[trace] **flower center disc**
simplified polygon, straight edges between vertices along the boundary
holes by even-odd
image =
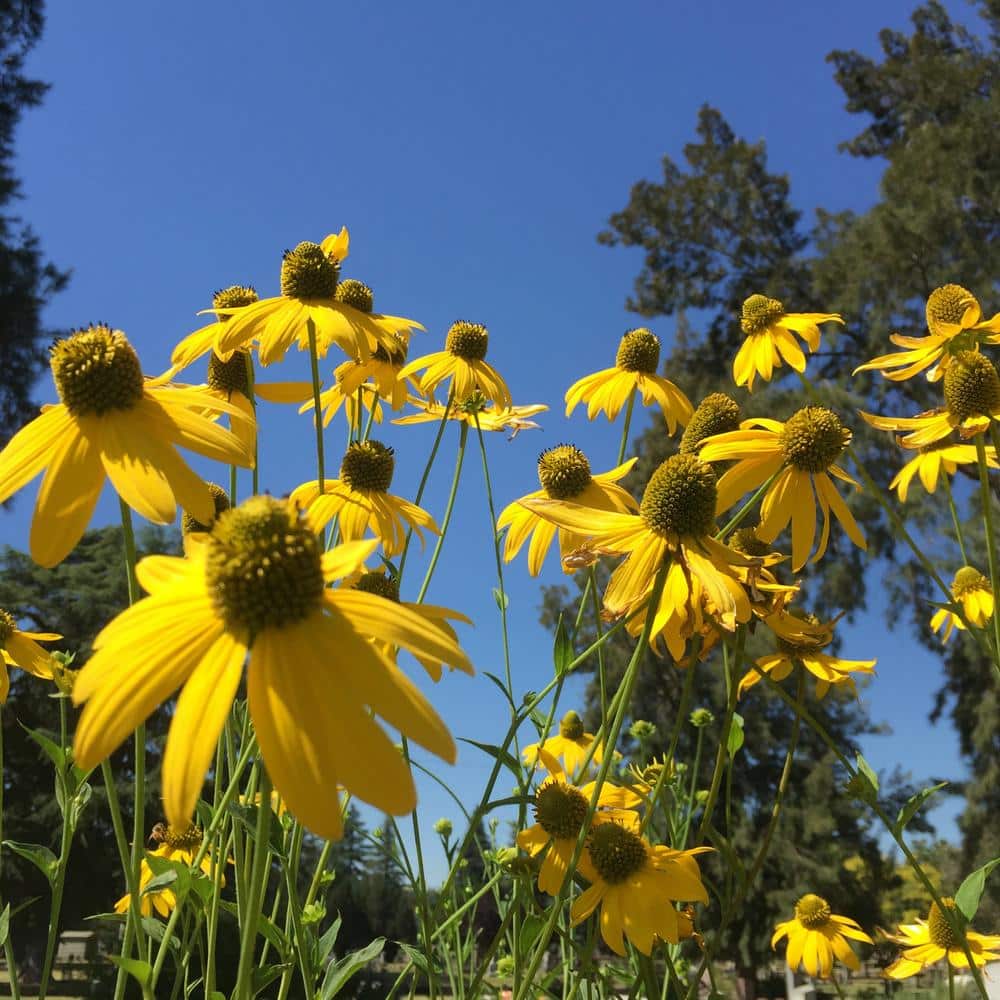
[[[377,361],[390,364],[396,367],[401,367],[405,364],[408,354],[408,345],[403,336],[398,333],[392,333],[392,338],[396,346],[391,350],[387,350],[381,343],[376,346],[373,357]]]
[[[593,829],[588,839],[588,847],[592,863],[603,880],[611,884],[617,884],[625,881],[643,868],[647,859],[647,847],[639,836],[614,822],[601,823]]]
[[[363,574],[354,586],[358,590],[368,593],[372,593],[397,603],[400,599],[399,582],[397,578],[381,571],[371,571]]]
[[[257,496],[220,515],[210,534],[206,562],[207,584],[217,610],[230,628],[248,631],[251,636],[265,628],[287,626],[303,621],[320,606],[324,587],[320,544],[317,538],[285,503],[268,496]]]
[[[655,374],[659,366],[660,350],[660,341],[648,328],[637,328],[625,333],[620,343],[616,358],[616,367],[622,370],[647,374]]]
[[[727,546],[733,550],[747,556],[760,558],[769,554],[770,548],[768,544],[760,540],[756,534],[756,529],[752,527],[740,527],[735,530],[726,541]]]
[[[577,712],[571,710],[564,715],[560,723],[560,736],[569,740],[578,740],[583,738],[585,730],[583,722]]]
[[[550,779],[542,784],[537,791],[534,811],[536,822],[552,837],[558,839],[575,838],[579,833],[588,812],[588,801],[579,790],[561,781]]]
[[[135,406],[143,397],[143,377],[138,356],[123,333],[103,325],[90,327],[56,343],[52,348],[50,362],[55,384],[61,400],[73,416],[101,415],[114,410],[128,410]]]
[[[2,648],[10,637],[16,630],[16,621],[13,615],[4,609],[0,609],[0,648]]]
[[[664,537],[671,534],[701,536],[711,533],[714,525],[717,496],[716,476],[710,465],[701,461],[694,456],[678,454],[665,460],[653,474],[645,490],[640,507],[640,513],[649,528]]]
[[[334,296],[336,300],[365,313],[371,313],[373,309],[373,292],[371,288],[357,279],[344,279],[336,287]]]
[[[762,333],[774,324],[784,313],[784,308],[781,301],[761,294],[753,294],[744,301],[741,312],[741,329],[746,336]]]
[[[254,303],[258,301],[259,297],[255,289],[251,286],[232,285],[213,294],[213,309],[228,309],[241,308]],[[230,317],[220,317],[224,321]]]
[[[327,255],[319,244],[306,241],[298,244],[294,250],[286,251],[281,266],[281,291],[283,296],[303,299],[334,299],[339,273],[339,267],[335,260]]]
[[[985,575],[973,567],[969,566],[964,566],[957,571],[950,589],[952,594],[956,599],[970,592],[980,590],[989,592],[991,588],[990,582]]]
[[[795,910],[796,918],[807,929],[814,930],[824,926],[830,919],[832,911],[828,902],[820,896],[813,894],[805,894],[796,904]]]
[[[207,525],[201,523],[185,510],[182,516],[182,534],[187,535],[193,533],[205,533],[210,532],[215,520],[225,511],[230,509],[231,505],[228,493],[222,487],[217,484],[209,482],[207,485],[215,506],[215,515],[211,524]]]
[[[393,449],[375,440],[370,440],[365,442],[355,443],[349,447],[343,458],[340,471],[340,477],[353,490],[373,490],[387,493],[392,480],[394,469]]]
[[[949,923],[936,903],[932,903],[927,917],[929,937],[932,943],[937,946],[946,950],[960,945]],[[953,900],[945,896],[942,901],[953,920],[959,916]]]
[[[823,406],[808,406],[796,412],[785,424],[780,436],[781,447],[787,463],[802,471],[817,473],[827,470],[841,455],[851,439],[851,434],[832,411]]]
[[[166,826],[166,831],[162,836],[163,842],[175,850],[185,850],[192,851],[197,849],[202,844],[203,834],[201,828],[192,823],[184,830],[170,825]]]
[[[949,412],[959,420],[978,415],[988,416],[1000,409],[1000,376],[991,360],[978,352],[964,351],[956,354],[944,374],[944,395]]]
[[[549,497],[553,499],[566,500],[579,496],[590,484],[592,480],[589,462],[582,451],[571,445],[559,445],[543,452],[538,459],[538,474],[540,483]]]
[[[248,367],[250,363],[250,351],[243,349],[234,351],[229,361],[222,361],[213,350],[208,364],[207,383],[211,389],[228,393],[239,392],[249,399],[250,395]]]
[[[486,327],[480,324],[463,321],[458,321],[452,325],[447,334],[446,341],[446,349],[455,356],[470,361],[484,360],[488,346],[488,332]]]
[[[690,421],[681,438],[679,450],[683,454],[695,454],[701,442],[709,436],[738,430],[742,413],[737,402],[724,393],[713,393],[703,399],[693,413]]]
[[[975,298],[969,290],[957,284],[947,284],[934,290],[928,298],[926,306],[926,315],[928,327],[932,328],[936,323],[941,322],[960,324],[963,320],[967,308],[976,303]]]

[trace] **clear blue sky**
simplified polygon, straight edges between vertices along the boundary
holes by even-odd
[[[846,158],[835,147],[864,125],[847,114],[824,55],[836,47],[875,52],[881,27],[907,27],[911,2],[850,0],[834,5],[783,2],[670,4],[641,0],[612,9],[599,3],[412,4],[118,3],[51,5],[44,39],[30,61],[30,71],[53,85],[43,107],[29,114],[16,141],[26,196],[23,209],[55,263],[73,269],[71,285],[47,309],[47,323],[62,328],[103,320],[128,332],[150,373],[164,369],[173,343],[201,323],[194,315],[221,285],[250,282],[266,295],[276,293],[281,250],[349,225],[353,250],[345,272],[374,286],[378,308],[415,317],[428,327],[410,354],[437,349],[454,318],[481,320],[491,331],[490,358],[506,376],[518,403],[548,402],[543,431],[490,439],[490,459],[500,505],[536,487],[535,456],[543,448],[568,439],[584,446],[599,471],[613,465],[617,433],[583,418],[563,419],[560,401],[570,381],[611,363],[620,334],[637,321],[623,307],[641,259],[634,252],[598,247],[594,237],[640,177],[657,177],[663,153],[679,158],[702,102],[719,106],[739,135],[768,141],[771,169],[789,173],[798,207],[863,208],[875,198],[879,166]],[[902,762],[918,776],[961,776],[956,737],[947,723],[931,728],[926,720],[941,668],[903,632],[888,633],[875,586],[871,613],[848,631],[845,656],[879,658],[879,679],[863,694],[875,719],[890,723],[895,735],[872,739],[864,750],[878,768]],[[502,673],[492,560],[478,458],[467,463],[460,505],[430,599],[464,610],[478,622],[465,641],[478,667]],[[538,590],[521,560],[508,568],[515,690],[539,689],[551,676],[550,637],[537,623]],[[262,451],[262,482],[279,494],[314,476],[309,419],[271,406]],[[497,741],[505,728],[503,704],[487,679],[453,675],[430,693],[457,735]],[[394,491],[412,496],[432,438],[432,428],[392,428],[386,436],[399,455]],[[467,746],[444,779],[471,806],[490,762]],[[0,541],[24,548],[32,501],[26,495],[0,521]],[[451,437],[425,504],[439,518],[451,471]],[[426,821],[457,812],[439,789],[424,787],[420,809]],[[263,378],[307,377],[303,357],[292,357]],[[936,811],[943,833],[952,833],[956,802]],[[94,524],[111,522],[118,508],[107,495]],[[326,440],[335,462],[344,436],[336,424]],[[674,321],[658,320],[652,326],[669,344]],[[47,381],[38,397],[54,399]]]

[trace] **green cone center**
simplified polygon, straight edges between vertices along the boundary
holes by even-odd
[[[182,850],[193,851],[198,849],[202,843],[203,833],[201,828],[192,823],[185,829],[178,828],[167,824],[166,831],[163,835],[163,842],[175,850]]]
[[[319,244],[308,242],[301,242],[292,250],[285,252],[281,267],[281,291],[283,296],[304,299],[333,299],[336,291],[339,272],[339,267],[333,258],[327,255]]]
[[[578,789],[563,782],[555,780],[547,780],[537,790],[534,811],[536,821],[550,837],[557,839],[565,839],[577,837],[584,822],[588,809],[588,800]]]
[[[255,289],[251,286],[233,285],[217,291],[213,294],[213,309],[232,309],[245,307],[258,301],[259,297]],[[230,317],[222,317],[223,321]]]
[[[988,416],[1000,410],[1000,377],[993,362],[983,354],[964,350],[956,354],[945,371],[943,383],[945,401],[951,415],[960,420],[975,416]]]
[[[744,301],[741,312],[741,329],[746,336],[762,333],[772,326],[784,313],[784,307],[782,301],[760,294],[753,294]]]
[[[0,609],[0,648],[4,647],[7,641],[16,630],[16,621],[13,615],[5,609]]]
[[[577,712],[571,710],[564,715],[560,723],[560,736],[566,739],[576,741],[584,737],[585,731],[584,724],[581,718]]]
[[[660,353],[660,341],[648,328],[636,328],[625,333],[621,340],[616,357],[616,367],[624,371],[636,372],[644,374],[656,374],[659,365]]]
[[[321,604],[324,584],[321,562],[322,550],[318,539],[284,502],[268,496],[257,496],[221,514],[213,527],[209,538],[206,561],[207,584],[217,611],[231,629],[247,631],[251,636],[266,628],[297,624],[316,611]]]
[[[355,443],[349,447],[343,458],[340,470],[340,478],[355,490],[373,490],[386,493],[391,485],[394,469],[394,458],[393,449],[375,440],[370,440],[365,442]]]
[[[653,474],[645,490],[640,507],[640,513],[649,528],[661,536],[676,535],[704,536],[713,533],[717,495],[716,476],[710,465],[701,461],[694,456],[678,454],[665,460]]]
[[[123,333],[98,324],[55,343],[51,350],[50,364],[57,390],[62,401],[73,416],[99,416],[115,410],[132,409],[143,397],[143,377],[138,356]]]
[[[408,345],[406,340],[400,333],[392,333],[392,339],[395,345],[394,349],[388,350],[380,342],[376,347],[373,356],[376,361],[390,364],[396,367],[401,367],[405,364],[408,354]]]
[[[369,313],[373,312],[373,292],[371,288],[357,279],[343,279],[335,288],[335,299],[362,312]]]
[[[229,361],[222,361],[213,350],[208,364],[207,383],[211,389],[228,393],[239,392],[249,400],[251,393],[249,383],[249,375],[248,366],[252,364],[250,352],[244,349],[234,351]]]
[[[822,473],[837,461],[851,439],[851,434],[832,411],[823,406],[808,406],[798,411],[786,422],[780,435],[780,442],[785,461],[796,469],[812,473]]]
[[[215,522],[224,511],[230,509],[231,505],[228,493],[220,485],[210,482],[207,485],[212,496],[215,508],[213,521],[207,525],[201,523],[185,510],[182,515],[182,534],[187,535],[193,533],[205,533],[210,532]]]
[[[580,495],[592,481],[590,466],[585,454],[579,449],[571,445],[560,445],[544,451],[538,458],[538,474],[540,483],[549,498],[563,500],[568,500]]]
[[[738,430],[741,418],[741,411],[737,402],[725,393],[713,393],[703,399],[694,412],[681,438],[679,450],[682,454],[695,454],[703,440],[709,436]]]
[[[726,541],[728,547],[747,556],[760,558],[767,555],[770,551],[769,545],[758,538],[756,534],[756,528],[750,527],[740,527],[735,530]]]
[[[603,880],[610,884],[619,884],[641,871],[647,860],[647,848],[641,837],[615,822],[600,823],[592,830],[588,839],[588,847],[592,863]]]
[[[989,579],[977,569],[971,566],[964,566],[956,572],[950,589],[953,596],[957,599],[970,592],[979,590],[990,592],[991,588]]]
[[[446,337],[446,349],[453,355],[468,361],[484,360],[488,346],[488,332],[486,327],[481,324],[464,321],[458,321],[451,326]]]
[[[400,591],[398,578],[380,571],[371,571],[363,574],[354,585],[355,589],[368,593],[372,593],[397,603],[400,599]]]
[[[813,894],[806,894],[797,901],[795,908],[796,919],[806,928],[812,930],[822,927],[829,921],[832,911],[828,902],[820,896]]]
[[[941,910],[936,903],[932,903],[927,918],[929,936],[932,943],[936,946],[947,950],[960,945],[958,939]],[[945,896],[942,900],[952,920],[958,919],[958,911],[952,899]]]
[[[968,306],[975,304],[975,298],[969,290],[957,284],[947,284],[934,290],[928,298],[926,306],[926,315],[928,327],[933,327],[934,323],[941,322],[956,324],[961,324]]]

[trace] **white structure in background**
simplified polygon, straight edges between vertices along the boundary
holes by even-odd
[[[986,965],[983,970],[984,974],[983,978],[986,988],[990,1000],[1000,1000],[1000,962],[995,962]],[[971,976],[956,976],[956,985],[960,982],[965,981],[971,985],[973,981]]]
[[[790,1000],[815,1000],[816,996],[815,986],[810,979],[806,979],[802,985],[795,986],[796,976],[792,969],[786,964],[785,970],[786,986],[786,997]],[[997,999],[1000,1000],[1000,994]]]

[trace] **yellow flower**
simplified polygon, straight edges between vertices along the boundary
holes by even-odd
[[[801,964],[810,976],[824,978],[831,976],[835,957],[854,972],[860,968],[859,959],[848,943],[847,938],[871,944],[872,940],[853,919],[832,913],[829,903],[821,897],[810,893],[800,898],[795,906],[794,919],[777,924],[771,943],[773,949],[780,939],[787,937],[786,963],[794,972]]]
[[[279,793],[276,789],[272,789],[270,795],[270,803],[272,811],[279,817],[283,816],[287,811],[287,807]],[[253,796],[252,803],[255,807],[260,807],[262,800],[262,796],[259,791]],[[237,798],[242,805],[248,805],[251,801],[247,796],[241,795]]]
[[[586,759],[595,740],[594,734],[585,731],[584,724],[576,711],[569,711],[561,719],[558,735],[547,738],[544,742],[527,745],[522,750],[523,759],[528,766],[536,766],[539,759],[546,755],[557,759],[561,758],[566,771],[569,775],[577,775]],[[591,758],[594,763],[601,763],[603,756],[603,744],[598,743]]]
[[[823,623],[810,615],[803,616],[779,609],[764,618],[764,623],[771,629],[777,641],[778,650],[755,660],[760,671],[752,669],[741,679],[739,686],[740,696],[760,681],[763,672],[779,683],[790,675],[796,664],[800,664],[816,677],[816,698],[823,698],[831,686],[843,684],[856,695],[856,689],[851,673],[873,674],[876,661],[849,661],[823,653],[822,649],[833,642],[835,621]]]
[[[952,596],[961,607],[966,619],[975,626],[983,628],[993,615],[995,606],[995,600],[990,581],[978,570],[971,566],[964,566],[956,572],[950,588]],[[942,642],[947,643],[954,628],[965,630],[967,625],[958,614],[946,608],[939,608],[933,616],[930,623],[933,631],[937,632],[943,628]]]
[[[212,312],[218,310],[216,321],[186,336],[175,347],[171,356],[171,370],[165,376],[173,375],[214,349],[220,334],[232,311],[257,302],[259,297],[255,289],[251,286],[234,285],[214,292],[212,309],[204,312]]]
[[[17,667],[45,680],[53,680],[54,676],[53,666],[55,662],[50,654],[38,645],[38,641],[56,641],[62,638],[61,634],[25,631],[18,628],[15,617],[8,611],[0,609],[0,654],[3,664],[0,668],[0,705],[5,704],[9,693],[10,683],[7,667]]]
[[[488,346],[488,332],[486,327],[477,323],[458,321],[451,326],[446,336],[446,349],[419,358],[404,366],[399,374],[400,378],[411,376],[421,370],[425,370],[418,383],[421,392],[433,398],[435,389],[447,379],[452,378],[450,394],[453,399],[465,400],[479,393],[500,410],[512,407],[510,392],[503,378],[485,359]]]
[[[535,824],[517,834],[517,846],[533,856],[546,851],[538,875],[538,890],[554,896],[559,893],[566,876],[594,792],[595,781],[578,786],[551,755],[542,750],[539,756],[550,775],[536,790],[534,809]],[[602,786],[591,825],[591,831],[602,823],[615,822],[637,833],[639,828],[638,814],[634,811],[641,803],[641,798],[631,790],[605,782]]]
[[[371,290],[357,282],[340,289],[339,278],[340,266],[347,254],[348,240],[346,228],[337,235],[328,235],[320,244],[304,241],[284,254],[281,270],[281,295],[233,309],[214,309],[221,316],[228,316],[230,320],[220,326],[214,348],[224,359],[233,351],[256,340],[261,364],[267,366],[282,359],[294,342],[303,350],[309,350],[308,323],[313,322],[318,356],[325,356],[331,344],[337,344],[349,357],[367,359],[378,344],[391,351],[394,346],[393,334],[401,330],[422,327],[413,320],[371,312]],[[356,286],[367,289],[368,295],[358,294]]]
[[[631,460],[605,473],[592,476],[589,463],[583,452],[570,445],[560,445],[543,452],[538,459],[538,474],[542,489],[527,495],[521,500],[546,498],[571,501],[585,507],[618,512],[637,511],[639,507],[628,492],[616,485],[632,468],[637,459]],[[529,539],[528,562],[529,574],[534,576],[538,574],[557,531],[556,525],[523,506],[520,499],[506,507],[500,514],[497,524],[498,532],[508,528],[503,556],[506,562],[511,562]],[[576,568],[570,558],[571,554],[584,545],[586,538],[564,530],[558,530],[563,571],[572,575]]]
[[[948,443],[943,441],[923,446],[911,446],[906,444],[904,437],[899,443],[904,447],[919,451],[917,455],[903,466],[890,483],[890,489],[896,489],[901,502],[906,502],[910,485],[917,475],[929,494],[936,492],[939,478],[942,473],[946,476],[954,476],[958,465],[977,463],[977,453],[974,445]],[[999,467],[995,449],[989,445],[986,449],[987,464],[993,468]]]
[[[312,531],[320,531],[336,516],[342,540],[348,542],[363,538],[368,527],[382,543],[386,556],[391,557],[404,549],[408,529],[413,529],[423,544],[423,528],[437,535],[439,530],[432,516],[420,507],[388,492],[394,470],[393,450],[376,440],[351,444],[342,461],[339,479],[326,479],[322,495],[317,480],[302,484],[292,491],[290,500],[306,511]]]
[[[345,580],[343,584],[364,592],[376,594],[403,607],[424,620],[427,626],[441,631],[445,640],[458,646],[458,635],[448,619],[472,625],[472,621],[462,613],[445,607],[421,603],[401,602],[398,578],[379,571],[365,571]],[[440,659],[415,653],[415,657],[435,682],[440,681],[443,663]],[[397,648],[391,643],[376,638],[372,641],[377,643],[387,659],[396,662]],[[460,663],[453,666],[467,673],[472,673],[470,665]]]
[[[745,300],[742,307],[741,326],[745,339],[733,362],[733,375],[735,384],[752,390],[755,377],[759,374],[765,381],[770,381],[774,369],[782,366],[782,359],[795,371],[802,373],[806,367],[806,358],[795,339],[795,333],[806,342],[811,353],[818,349],[821,335],[818,324],[829,322],[844,323],[840,314],[812,313],[786,313],[781,301],[759,294],[753,294]]]
[[[988,430],[992,421],[1000,420],[1000,379],[995,364],[982,354],[963,350],[953,355],[944,375],[943,387],[946,405],[929,411],[912,418],[896,418],[860,413],[867,423],[879,430],[910,431],[901,441],[907,447],[926,446],[948,437],[954,431],[958,431],[960,437],[966,439]]]
[[[447,413],[447,419],[463,421],[472,428],[478,428],[483,431],[511,431],[510,440],[523,430],[539,429],[539,425],[527,418],[550,409],[546,404],[533,404],[498,408],[486,400],[481,393],[476,392],[462,402],[452,402]],[[425,423],[439,423],[444,417],[447,404],[410,397],[409,402],[418,408],[418,412],[395,419],[391,423],[402,425]]]
[[[184,558],[152,556],[137,565],[138,582],[151,594],[118,616],[96,637],[95,652],[77,678],[73,701],[85,704],[75,734],[75,761],[86,770],[107,757],[153,710],[183,685],[172,717],[162,764],[162,795],[169,823],[185,828],[196,803],[220,733],[246,669],[248,706],[265,766],[290,812],[319,837],[338,838],[342,830],[337,786],[395,816],[411,812],[417,800],[409,767],[377,721],[379,717],[421,746],[452,763],[456,749],[447,728],[421,693],[368,639],[374,637],[440,662],[469,668],[466,653],[418,616],[375,595],[327,585],[357,570],[377,545],[373,540],[343,545],[326,552],[291,504],[260,495],[220,515],[208,537]]]
[[[639,951],[649,956],[656,938],[677,945],[683,933],[690,932],[690,922],[674,908],[673,901],[709,901],[694,856],[711,848],[677,851],[662,845],[653,845],[639,834],[616,822],[606,822],[593,827],[588,836],[587,847],[579,866],[580,873],[592,884],[574,902],[571,909],[571,923],[575,927],[601,906],[600,926],[603,940],[616,954],[625,955],[623,932]]]
[[[641,631],[647,612],[655,615],[649,640],[654,649],[661,637],[676,662],[682,659],[688,638],[714,626],[733,632],[737,623],[750,620],[750,602],[732,567],[753,562],[715,541],[716,476],[712,468],[692,455],[679,454],[666,459],[650,478],[637,514],[600,511],[555,499],[525,499],[522,504],[560,527],[590,539],[593,552],[628,556],[613,572],[604,595],[604,608],[613,619],[636,612],[650,599],[657,574],[667,559],[670,564],[658,606],[632,616],[628,628],[634,635]]]
[[[598,371],[579,380],[568,389],[565,396],[567,418],[579,403],[586,402],[588,419],[592,420],[601,411],[613,422],[633,391],[639,391],[644,406],[657,402],[662,409],[670,434],[674,433],[678,425],[687,425],[692,413],[692,405],[684,393],[673,383],[657,373],[660,357],[660,343],[658,338],[646,327],[628,331],[622,338],[617,354],[615,367]]]
[[[761,418],[744,421],[741,430],[706,438],[699,453],[703,461],[712,462],[736,459],[736,464],[721,477],[718,486],[718,513],[722,512],[737,504],[742,498],[774,477],[762,500],[760,525],[756,535],[768,545],[792,522],[792,569],[797,571],[805,564],[814,546],[816,522],[815,490],[823,516],[822,534],[813,558],[814,563],[825,553],[828,542],[831,510],[856,546],[864,550],[867,544],[849,509],[839,494],[828,473],[858,488],[859,484],[835,463],[851,440],[851,434],[832,411],[822,406],[808,406],[798,411],[785,422]]]
[[[189,866],[193,864],[203,839],[202,830],[192,824],[177,828],[157,823],[150,838],[160,842],[160,846],[147,854],[153,857],[174,861]],[[173,891],[166,886],[146,892],[146,888],[154,877],[154,872],[144,857],[141,862],[139,886],[141,916],[151,917],[154,910],[160,917],[167,917],[176,905],[176,897]],[[207,851],[199,866],[201,871],[210,878],[214,878],[215,867],[213,859]],[[131,897],[127,894],[116,902],[114,912],[122,914],[128,912]],[[222,885],[226,882],[223,876]]]
[[[107,476],[125,502],[149,521],[165,525],[174,519],[178,502],[202,521],[210,520],[215,506],[207,486],[182,459],[176,449],[177,444],[227,464],[252,466],[252,455],[238,439],[200,414],[206,398],[199,390],[160,386],[159,380],[144,380],[136,353],[121,332],[96,325],[56,343],[51,352],[51,367],[61,403],[43,408],[42,414],[16,433],[0,455],[0,502],[4,501],[47,468],[39,490],[30,536],[30,551],[35,561],[48,568],[60,562],[75,547],[91,517]],[[213,404],[221,411],[240,417],[237,407],[220,400]]]
[[[917,338],[894,334],[889,337],[890,341],[905,350],[877,357],[855,369],[854,374],[869,370],[880,370],[885,377],[893,381],[908,380],[933,365],[927,377],[931,382],[939,380],[947,369],[955,353],[961,351],[978,350],[979,344],[1000,344],[1000,313],[985,321],[981,320],[981,307],[973,294],[960,285],[948,284],[934,290],[929,297],[926,306],[926,318],[930,336]]]
[[[887,978],[898,979],[908,978],[946,957],[952,968],[968,969],[969,962],[961,945],[937,904],[932,903],[926,921],[918,919],[916,923],[899,925],[899,935],[889,935],[889,939],[905,947],[902,955],[883,972]],[[966,928],[965,936],[973,961],[978,968],[1000,958],[1000,936],[983,935]],[[954,920],[962,922],[963,918],[951,898],[943,898],[943,902]]]

